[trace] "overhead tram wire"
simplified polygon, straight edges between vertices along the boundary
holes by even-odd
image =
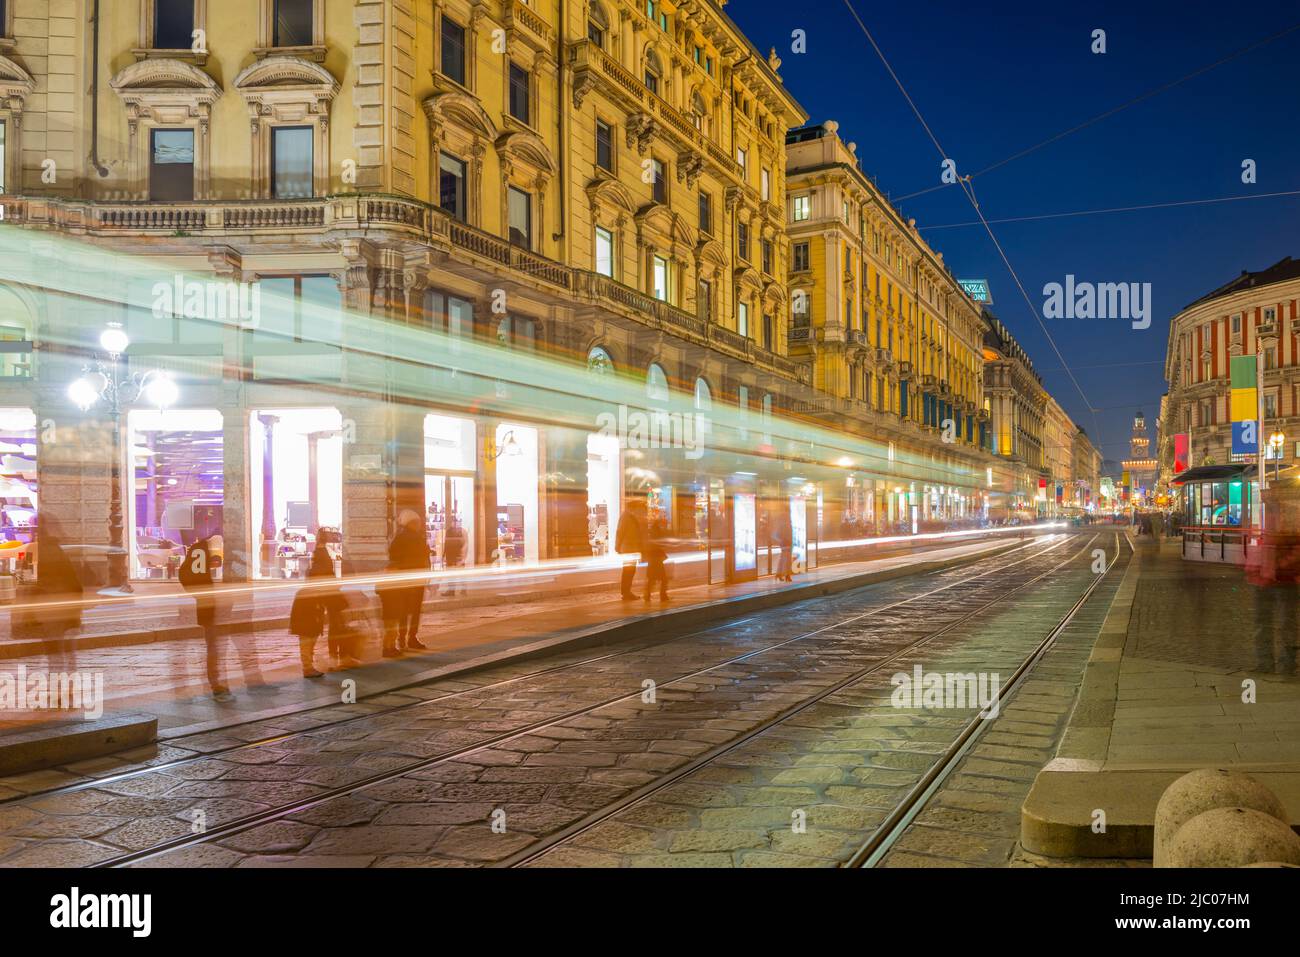
[[[971,179],[992,171],[1084,129],[1139,103],[1149,99],[1245,54],[1282,38],[1300,29],[1300,23],[1296,23],[1276,33],[1256,41],[1181,77],[1149,90],[1125,102],[1092,117],[1068,129],[1059,132],[1038,143],[1025,148],[971,174]],[[946,188],[947,184],[939,184],[900,197],[894,202],[900,202]]]
[[[988,223],[981,210],[969,182],[970,176],[957,178],[964,192],[984,226],[999,255],[1065,371],[1090,412],[1097,442],[1101,441],[1100,431],[1092,404],[1045,324],[1039,311],[1030,298],[1021,280]],[[846,6],[882,62],[943,160],[948,156],[869,30],[850,0],[843,0]]]
[[[1146,204],[1123,207],[1113,207],[994,219],[987,222],[997,224],[1024,222],[1144,210],[1214,204],[1257,199],[1300,196],[1300,190],[1285,191],[1247,195]],[[922,226],[918,225],[917,229],[932,230],[969,227],[983,225],[981,220],[967,222]]]

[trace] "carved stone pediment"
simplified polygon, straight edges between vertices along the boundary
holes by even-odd
[[[504,164],[515,167],[521,166],[531,169],[538,177],[549,178],[554,176],[557,170],[550,151],[541,138],[530,130],[524,128],[508,129],[497,138],[494,145]]]
[[[110,80],[110,86],[124,102],[132,127],[141,119],[148,119],[162,125],[181,124],[194,117],[207,121],[212,105],[223,92],[209,75],[194,65],[178,60],[161,58],[138,61],[125,67]]]
[[[421,104],[435,131],[435,137],[440,139],[443,128],[451,124],[474,137],[495,141],[500,132],[495,124],[474,97],[456,88],[437,93],[425,99]]]
[[[305,59],[289,56],[270,56],[253,63],[238,74],[232,84],[248,104],[251,117],[266,116],[280,122],[298,121],[312,115],[323,116],[328,114],[330,104],[339,91],[339,84],[323,66]]]
[[[623,184],[612,177],[600,176],[590,181],[584,189],[593,209],[603,204],[628,214],[635,214],[638,208],[631,191]]]
[[[34,80],[21,66],[4,56],[0,56],[0,107],[16,112],[21,111],[26,98],[33,90],[35,86]]]

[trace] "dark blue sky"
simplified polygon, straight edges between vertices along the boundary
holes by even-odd
[[[1161,85],[1300,22],[1300,1],[1107,3],[852,2],[960,174],[973,172]],[[996,312],[1030,353],[1050,392],[1096,441],[1099,430],[1106,458],[1123,458],[1134,411],[1142,408],[1152,426],[1158,413],[1169,318],[1190,302],[1246,269],[1261,269],[1288,255],[1300,257],[1300,196],[992,225],[1036,308],[1042,309],[1044,284],[1066,279],[1152,283],[1153,322],[1144,332],[1123,321],[1044,320],[1089,400],[1075,389],[982,227],[925,228],[977,219],[959,187],[948,187],[900,203],[959,278],[989,278]],[[987,219],[1300,190],[1300,34],[1300,29],[972,181]],[[863,167],[895,198],[940,184],[940,157],[842,0],[732,0],[725,9],[763,52],[776,45],[785,82],[815,122],[835,118],[845,139],[856,142]],[[1098,56],[1090,50],[1093,29],[1107,30],[1107,53]],[[807,53],[791,53],[791,31],[807,32]],[[1241,163],[1256,160],[1258,183],[1242,184]]]

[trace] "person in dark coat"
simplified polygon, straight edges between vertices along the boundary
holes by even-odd
[[[403,580],[381,587],[380,595],[385,623],[383,657],[395,657],[405,650],[423,650],[427,647],[417,638],[427,580]],[[431,570],[431,556],[422,519],[413,510],[404,510],[399,516],[399,529],[390,543],[387,571],[401,573]]]
[[[649,528],[643,551],[647,564],[647,575],[645,601],[649,602],[656,583],[658,583],[660,601],[668,601],[666,560],[667,556],[666,544],[669,536],[668,524],[662,519],[658,519]]]
[[[299,637],[302,669],[305,678],[320,678],[323,674],[313,666],[316,641],[328,629],[328,650],[331,658],[337,663],[345,657],[346,650],[343,646],[345,631],[344,615],[345,599],[337,587],[323,587],[317,583],[299,590],[294,600],[290,614],[290,632]],[[334,561],[325,543],[319,541],[314,550],[308,573],[308,579],[334,580]]]
[[[615,535],[615,551],[626,556],[621,577],[621,595],[624,600],[635,600],[638,596],[632,591],[637,565],[644,547],[644,527],[639,514],[638,502],[630,502],[620,516]]]
[[[218,534],[195,541],[186,552],[178,576],[184,589],[194,594],[196,622],[203,632],[206,646],[206,675],[213,697],[220,702],[232,701],[234,697],[222,675],[221,646],[223,626],[228,634],[232,630],[228,621],[231,603],[228,596],[222,594],[213,572],[223,563],[223,538]],[[253,650],[246,646],[247,635],[234,643],[246,684],[250,690],[268,690]]]
[[[467,532],[458,519],[453,518],[444,535],[443,558],[444,568],[449,569],[458,568],[464,566],[468,549],[468,537]],[[448,585],[447,595],[455,595],[458,586],[454,581]],[[465,586],[461,585],[462,591]]]
[[[51,670],[76,671],[75,638],[82,628],[82,603],[84,588],[79,571],[62,548],[61,539],[45,520],[46,527],[38,529],[37,562],[37,580],[32,598],[39,604],[52,603],[46,608],[36,608],[31,613],[32,620],[37,623],[36,631],[52,645]]]

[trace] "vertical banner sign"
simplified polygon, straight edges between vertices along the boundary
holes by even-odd
[[[1040,478],[1038,481],[1037,501],[1046,501],[1046,488],[1047,482],[1046,478]]]
[[[1127,501],[1130,499],[1131,485],[1130,471],[1124,470],[1121,477],[1121,501]]]
[[[1252,356],[1238,356],[1231,359],[1230,374],[1231,390],[1230,407],[1232,426],[1232,454],[1258,454],[1258,399],[1256,375],[1256,358]]]
[[[1189,468],[1189,435],[1186,433],[1179,433],[1174,436],[1174,454],[1175,460],[1174,471],[1176,475],[1181,473]]]

